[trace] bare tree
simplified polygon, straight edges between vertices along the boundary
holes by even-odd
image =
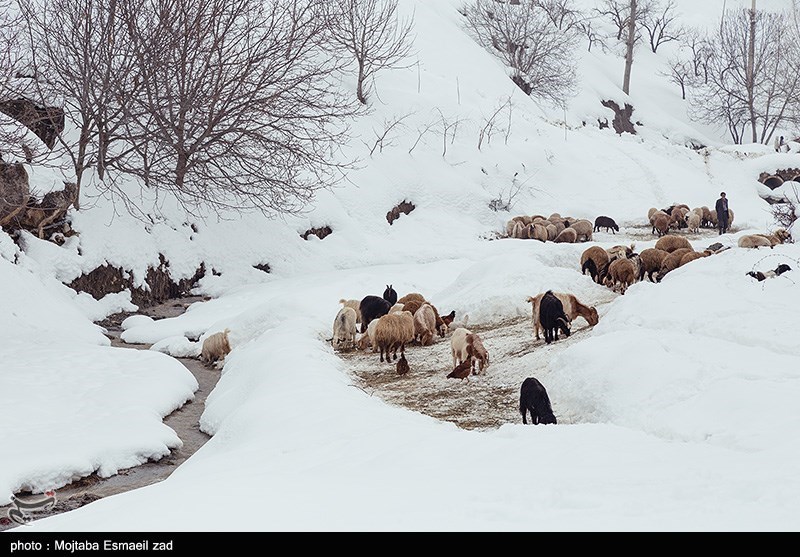
[[[573,0],[537,0],[538,5],[543,9],[555,27],[564,32],[569,32],[576,33],[582,31],[582,25],[587,19],[583,12],[576,7]]]
[[[337,182],[345,165],[334,150],[347,139],[346,120],[358,107],[338,94],[330,74],[335,69],[320,49],[326,23],[318,15],[319,3],[297,0],[142,0],[136,5],[126,2],[121,14],[135,50],[136,76],[140,86],[126,103],[126,137],[133,149],[116,167],[140,178],[145,186],[172,192],[190,213],[198,206],[244,209],[255,207],[267,213],[293,213],[301,210],[317,190]]]
[[[660,46],[665,43],[679,40],[684,32],[683,28],[678,24],[678,15],[676,14],[674,0],[667,0],[665,4],[661,5],[658,4],[652,5],[642,20],[641,24],[648,33],[650,48],[654,54]]]
[[[511,78],[526,94],[561,105],[572,91],[575,83],[575,72],[574,53],[578,35],[577,29],[561,31],[552,21],[545,10],[534,0],[524,0],[518,5],[497,3],[490,0],[478,0],[465,7],[467,27],[479,43],[502,60],[511,70]]]
[[[368,81],[379,71],[390,68],[403,67],[403,61],[410,56],[412,47],[413,17],[400,20],[397,13],[397,0],[327,0],[325,10],[331,42],[335,49],[341,49],[354,59],[358,67],[356,96],[361,104],[367,104],[368,90]]]
[[[612,24],[616,31],[615,37],[617,41],[626,41],[625,37],[630,24],[629,18],[631,11],[630,0],[603,0],[599,7],[594,8],[595,13]],[[641,25],[650,12],[650,2],[645,2],[640,0],[637,4],[637,8],[635,16],[637,25]],[[635,41],[640,40],[640,35],[637,35]]]
[[[109,157],[113,145],[120,142],[123,125],[124,99],[121,91],[131,94],[134,87],[132,46],[119,21],[119,1],[113,0],[19,0],[25,19],[31,54],[31,63],[37,99],[44,104],[56,100],[64,109],[66,118],[77,133],[58,134],[58,143],[71,160],[77,188],[76,208],[80,207],[80,192],[84,175],[88,169],[95,168],[100,181],[104,179]]]
[[[667,72],[663,72],[662,74],[669,78],[671,81],[679,86],[681,90],[682,99],[686,100],[687,85],[692,81],[692,68],[690,63],[678,57],[670,59]]]
[[[23,63],[23,52],[20,39],[22,32],[22,18],[10,0],[0,0],[0,103],[11,100],[19,96],[19,88],[18,84]],[[4,151],[18,151],[26,148],[24,138],[27,133],[26,127],[11,117],[0,116],[0,161]],[[0,106],[0,112],[4,108]]]
[[[790,18],[787,13],[771,13],[760,11],[755,14],[755,31],[751,58],[750,54],[751,10],[730,10],[724,15],[717,33],[708,40],[711,54],[708,60],[708,82],[695,84],[690,95],[693,116],[708,122],[725,125],[736,144],[742,142],[748,129],[753,142],[768,143],[778,126],[797,124],[800,120],[800,51]]]

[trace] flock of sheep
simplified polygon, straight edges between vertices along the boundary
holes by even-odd
[[[704,206],[691,209],[685,204],[674,204],[664,209],[650,208],[648,212],[648,219],[652,227],[652,233],[662,237],[672,230],[678,230],[686,228],[689,232],[698,233],[701,228],[716,228],[718,224],[717,211]],[[734,218],[733,210],[728,209],[728,228],[732,225]]]

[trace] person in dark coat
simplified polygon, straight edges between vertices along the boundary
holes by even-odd
[[[720,198],[716,202],[715,208],[717,215],[719,231],[720,235],[727,232],[728,226],[728,219],[729,215],[728,208],[728,201],[725,192],[720,192]]]

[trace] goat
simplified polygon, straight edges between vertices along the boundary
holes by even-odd
[[[548,290],[542,297],[539,303],[539,320],[544,331],[545,342],[549,344],[554,341],[558,341],[558,335],[559,329],[567,338],[570,334],[570,321],[564,310],[563,304],[560,299],[556,297],[552,290]]]
[[[531,423],[535,425],[542,424],[557,424],[557,420],[552,411],[551,403],[545,388],[535,377],[529,377],[524,380],[520,389],[519,409],[522,416],[523,424],[527,424],[527,414],[530,413],[531,419]]]
[[[361,322],[360,301],[353,299],[340,299],[339,303],[344,305],[346,307],[351,307],[356,313],[356,323],[360,324]]]
[[[224,359],[231,350],[229,339],[229,335],[230,329],[227,328],[223,331],[215,333],[206,338],[203,342],[201,352],[201,361],[206,364],[213,364]]]
[[[371,321],[389,313],[391,309],[392,304],[384,298],[372,295],[368,295],[362,299],[359,306],[361,314],[361,333],[366,332],[368,326]]]
[[[570,293],[554,292],[553,294],[561,301],[564,312],[571,324],[579,316],[584,318],[590,326],[596,325],[599,321],[599,316],[596,308],[587,306],[580,302],[577,297]],[[526,301],[532,304],[532,321],[535,339],[539,341],[540,337],[539,332],[543,328],[540,319],[540,304],[544,294],[539,294],[536,296],[527,298]]]
[[[466,335],[466,354],[471,364],[470,368],[474,374],[476,362],[478,366],[478,372],[482,373],[489,364],[489,355],[482,342],[482,339],[475,333]]]
[[[332,342],[334,349],[346,350],[354,347],[356,338],[356,312],[350,307],[342,307],[337,314],[334,320],[333,327],[333,338]]]
[[[424,346],[430,345],[433,341],[436,328],[436,321],[435,314],[430,304],[424,303],[414,314],[414,326],[415,340],[419,340],[420,344]]]
[[[398,302],[398,296],[396,292],[392,287],[392,285],[387,285],[385,290],[383,294],[383,298],[389,302],[392,306]]]
[[[606,232],[611,231],[615,234],[620,229],[616,222],[612,218],[605,216],[599,216],[595,219],[594,226],[594,231],[599,232],[601,228],[605,228]]]

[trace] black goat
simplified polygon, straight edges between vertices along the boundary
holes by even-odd
[[[365,333],[370,322],[371,321],[389,313],[393,304],[381,297],[369,295],[361,300],[359,307],[361,315],[361,333]]]
[[[397,293],[392,287],[392,285],[387,285],[386,289],[383,294],[383,298],[388,301],[392,305],[397,304],[398,297]]]
[[[520,400],[519,407],[522,418],[524,424],[527,424],[527,413],[530,413],[532,424],[557,424],[557,420],[552,411],[551,403],[545,388],[535,377],[529,377],[524,380],[520,389]]]
[[[609,217],[605,216],[599,216],[595,219],[594,228],[594,232],[598,232],[601,228],[605,228],[607,233],[610,229],[614,234],[619,230],[619,227],[613,219]]]
[[[544,331],[545,342],[548,344],[555,340],[557,341],[559,329],[567,338],[570,334],[570,320],[566,315],[561,301],[554,295],[552,291],[548,290],[541,299],[539,310],[540,323]]]

